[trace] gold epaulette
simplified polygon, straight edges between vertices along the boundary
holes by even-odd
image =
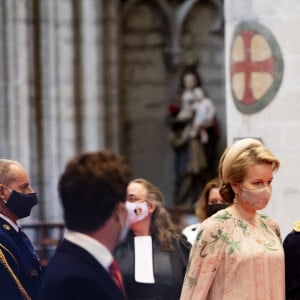
[[[299,221],[295,222],[295,223],[293,228],[295,232],[300,232],[300,221]]]

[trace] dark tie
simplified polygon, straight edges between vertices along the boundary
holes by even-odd
[[[114,259],[109,268],[109,271],[113,279],[118,287],[122,292],[124,295],[125,297],[126,295],[123,280],[122,275],[120,271],[119,267],[116,261]]]
[[[19,235],[21,238],[26,247],[36,260],[38,260],[38,257],[36,252],[32,245],[32,244],[29,239],[28,237],[22,229],[20,227],[19,231]]]
[[[42,266],[41,265],[37,254],[30,240],[23,230],[20,227],[19,230],[18,234],[22,241],[24,246],[28,249],[29,253],[31,253],[31,257],[33,258],[35,265],[38,270],[38,271],[34,270],[30,270],[31,277],[34,273],[35,277],[39,273],[42,274],[43,270]],[[37,271],[38,273],[36,273]]]

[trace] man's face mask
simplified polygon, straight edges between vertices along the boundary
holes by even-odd
[[[31,212],[31,210],[38,202],[37,196],[36,193],[31,193],[25,194],[17,192],[13,190],[9,198],[7,199],[6,204],[7,208],[15,214],[18,218],[19,219],[24,218],[29,216]]]

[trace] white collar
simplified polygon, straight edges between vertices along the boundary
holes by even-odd
[[[111,253],[103,244],[91,237],[85,234],[69,230],[66,230],[64,237],[67,240],[79,246],[84,249],[88,252],[108,271],[109,267],[113,260],[113,257]]]

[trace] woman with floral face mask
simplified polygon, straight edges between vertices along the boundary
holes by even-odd
[[[171,221],[169,214],[163,206],[163,196],[157,187],[144,179],[135,179],[128,184],[127,191],[127,198],[126,205],[128,212],[128,222],[130,227],[130,231],[127,237],[116,249],[114,255],[119,264],[123,277],[128,300],[158,299],[165,300],[179,300],[181,289],[188,259],[190,248],[190,244],[176,231],[175,227]]]
[[[278,170],[280,164],[277,158],[259,141],[255,139],[247,138],[238,141],[226,149],[220,160],[219,167],[219,176],[221,180],[220,194],[224,200],[232,204],[227,208],[220,211],[204,221],[201,225],[197,240],[193,245],[180,299],[215,300],[235,300],[246,299],[281,300],[285,299],[284,269],[284,254],[278,224],[270,218],[257,212],[266,207],[270,199],[272,191],[272,181],[274,172]]]

